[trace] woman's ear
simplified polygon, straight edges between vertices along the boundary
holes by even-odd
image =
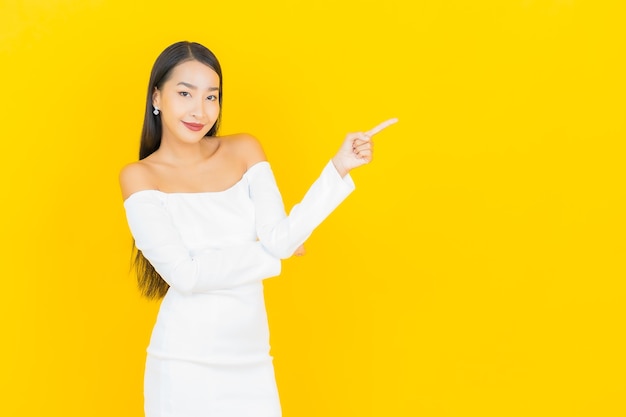
[[[158,108],[160,108],[160,90],[155,86],[152,97],[152,103],[153,107]]]

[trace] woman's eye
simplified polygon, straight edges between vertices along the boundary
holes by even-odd
[[[210,101],[214,101],[217,100],[217,96],[213,95],[211,95],[206,98]]]
[[[185,97],[189,96],[189,93],[184,91],[183,92],[179,92],[180,95],[184,97]]]

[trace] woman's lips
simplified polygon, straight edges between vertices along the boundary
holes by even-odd
[[[204,126],[203,124],[199,124],[186,122],[183,121],[182,123],[189,129],[193,131],[200,131]]]

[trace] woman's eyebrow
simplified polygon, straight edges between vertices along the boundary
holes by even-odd
[[[180,82],[176,85],[182,85],[188,88],[196,90],[198,88],[194,85],[189,83],[184,82]],[[211,91],[218,91],[219,89],[219,87],[210,87],[206,90]]]

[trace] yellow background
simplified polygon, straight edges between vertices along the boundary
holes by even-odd
[[[7,416],[142,416],[142,363],[158,304],[139,299],[129,267],[131,243],[116,179],[120,167],[136,158],[148,74],[155,58],[168,44],[184,39],[202,42],[218,54],[224,69],[224,133],[251,132],[263,141],[288,206],[296,203],[348,131],[368,129],[389,116],[401,121],[376,137],[376,162],[353,174],[358,190],[320,227],[307,244],[307,257],[285,261],[282,277],[265,282],[276,370],[285,417],[407,416],[626,416],[625,245],[626,11],[622,1],[581,0],[367,1],[261,2],[53,0],[2,0],[0,10],[2,250],[0,413]]]

